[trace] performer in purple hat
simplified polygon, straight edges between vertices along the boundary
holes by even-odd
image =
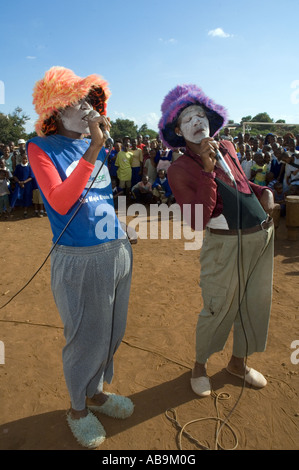
[[[273,255],[274,231],[273,221],[270,216],[275,208],[272,192],[266,187],[261,187],[248,181],[239,163],[233,144],[227,140],[217,143],[213,138],[227,122],[227,113],[224,107],[216,104],[195,85],[179,85],[168,93],[161,106],[162,114],[159,124],[161,140],[171,149],[185,147],[185,153],[171,165],[168,171],[168,179],[177,203],[182,207],[188,204],[191,210],[188,222],[194,230],[196,205],[203,205],[203,227],[205,235],[200,255],[201,268],[200,285],[202,291],[203,307],[199,315],[196,330],[196,360],[192,372],[191,387],[198,396],[208,396],[211,392],[211,386],[207,371],[207,360],[213,353],[222,350],[233,326],[233,352],[227,368],[229,373],[245,379],[246,383],[258,388],[264,387],[267,383],[265,377],[259,372],[247,366],[247,356],[265,350],[267,338],[272,295]]]

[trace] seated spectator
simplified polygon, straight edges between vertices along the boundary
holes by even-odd
[[[174,197],[173,197],[171,189],[168,182],[165,170],[160,169],[162,170],[159,170],[158,175],[155,181],[152,186],[153,190],[153,195],[154,201],[158,203],[158,204],[163,203],[167,203],[169,206],[172,201],[173,201]]]
[[[283,184],[280,182],[276,182],[274,185],[273,189],[274,197],[274,201],[275,203],[280,205],[280,216],[283,216],[283,218],[286,214],[286,210],[285,195],[283,191]]]
[[[120,196],[124,196],[125,194],[124,189],[120,188],[118,184],[119,182],[117,178],[112,178],[111,180],[112,188],[112,192],[114,204],[115,209],[118,209],[118,197]]]
[[[132,194],[134,198],[135,198],[137,203],[149,204],[152,202],[153,194],[152,189],[152,185],[149,181],[149,177],[147,175],[143,175],[142,180],[132,187]]]

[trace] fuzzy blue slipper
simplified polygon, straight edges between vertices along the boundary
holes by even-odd
[[[88,406],[88,408],[94,411],[105,414],[106,415],[115,418],[123,419],[127,418],[133,414],[134,408],[134,404],[129,398],[111,393],[105,392],[106,395],[109,395],[109,397],[104,404],[100,406],[92,405]]]
[[[104,429],[101,423],[91,411],[88,411],[88,416],[78,419],[73,419],[69,413],[67,416],[67,421],[70,428],[74,436],[79,443],[83,446],[89,448],[96,448],[104,442],[106,434]]]

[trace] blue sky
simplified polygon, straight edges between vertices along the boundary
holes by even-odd
[[[267,112],[274,120],[284,119],[288,122],[299,123],[299,71],[298,56],[299,32],[299,0],[270,1],[266,0],[251,0],[247,2],[232,0],[148,0],[107,0],[52,0],[48,2],[33,0],[0,0],[1,22],[0,49],[0,113],[11,113],[18,105],[31,119],[27,126],[28,133],[33,130],[36,116],[32,103],[32,92],[34,84],[53,64],[70,68],[78,75],[84,77],[93,73],[101,74],[109,83],[112,94],[108,104],[108,114],[112,120],[119,118],[132,119],[139,126],[145,123],[152,129],[157,129],[161,104],[165,95],[178,84],[195,83],[217,102],[227,108],[230,118],[237,122],[244,116]]]

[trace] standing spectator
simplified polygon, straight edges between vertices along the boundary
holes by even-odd
[[[32,204],[33,202],[35,216],[38,217],[42,218],[43,217],[45,213],[44,206],[41,194],[36,181],[35,177],[33,175],[32,182]]]
[[[226,128],[224,128],[223,134],[221,136],[221,140],[227,140],[231,142],[233,142],[233,138],[231,134],[230,135],[230,130],[227,126]]]
[[[272,159],[271,164],[270,171],[273,175],[274,180],[281,182],[283,181],[284,171],[285,167],[285,163],[282,161],[283,149],[280,145],[274,151],[274,155]]]
[[[143,142],[143,136],[139,134],[137,137],[137,147],[141,149],[142,151],[145,146],[145,144]]]
[[[5,165],[8,170],[13,174],[13,173],[15,169],[15,163],[13,153],[11,153],[11,150],[9,145],[5,145],[3,149],[3,157],[5,161]]]
[[[10,174],[9,170],[3,169],[5,168],[0,168],[0,218],[4,214],[6,218],[11,214],[11,207],[9,201],[10,190],[9,189],[9,178]]]
[[[113,149],[111,150],[109,158],[108,165],[110,176],[112,178],[117,178],[117,166],[116,168],[115,163],[117,156],[118,152],[121,151],[122,147],[122,143],[120,141],[116,141]]]
[[[143,172],[143,154],[142,149],[137,147],[137,139],[132,139],[130,152],[132,153],[132,160],[131,164],[132,168],[132,178],[131,183],[132,187],[136,185],[141,180]]]
[[[167,173],[167,171],[172,161],[172,150],[167,148],[165,145],[165,144],[162,145],[162,149],[160,152],[160,158],[157,165],[157,171],[159,171],[161,169],[165,170],[165,173]]]
[[[124,189],[127,196],[129,196],[130,190],[131,189],[132,171],[131,164],[133,155],[130,151],[130,145],[129,140],[125,139],[123,146],[124,150],[119,151],[116,158],[115,165],[118,169],[117,172],[117,176],[119,180],[119,184],[120,188]]]
[[[171,163],[175,162],[179,157],[183,155],[183,153],[180,148],[177,148],[172,151],[172,161]]]
[[[249,148],[246,149],[245,154],[245,158],[241,163],[242,168],[248,180],[252,179],[251,178],[251,170],[254,164],[254,162],[252,159],[252,151],[249,146]]]
[[[32,180],[34,177],[32,170],[28,163],[28,159],[25,151],[22,155],[22,160],[21,164],[17,165],[15,171],[13,175],[16,185],[11,198],[11,207],[14,208],[16,204],[17,204],[24,208],[24,217],[27,217],[28,213],[28,209],[32,204]]]
[[[251,180],[256,184],[260,186],[265,186],[266,184],[266,180],[267,166],[264,162],[264,154],[257,152],[254,156],[254,165],[252,166],[251,173]]]
[[[245,143],[241,143],[243,144],[239,144],[239,151],[237,153],[238,158],[240,162],[241,163],[245,158]]]
[[[22,154],[25,150],[26,146],[26,141],[23,139],[19,139],[18,142],[18,148],[15,155],[16,157],[16,165],[21,163],[22,155]]]
[[[151,149],[149,153],[149,157],[146,161],[144,165],[144,174],[148,176],[149,177],[149,181],[152,185],[153,184],[157,176],[157,164],[155,163],[156,151],[153,149]]]

